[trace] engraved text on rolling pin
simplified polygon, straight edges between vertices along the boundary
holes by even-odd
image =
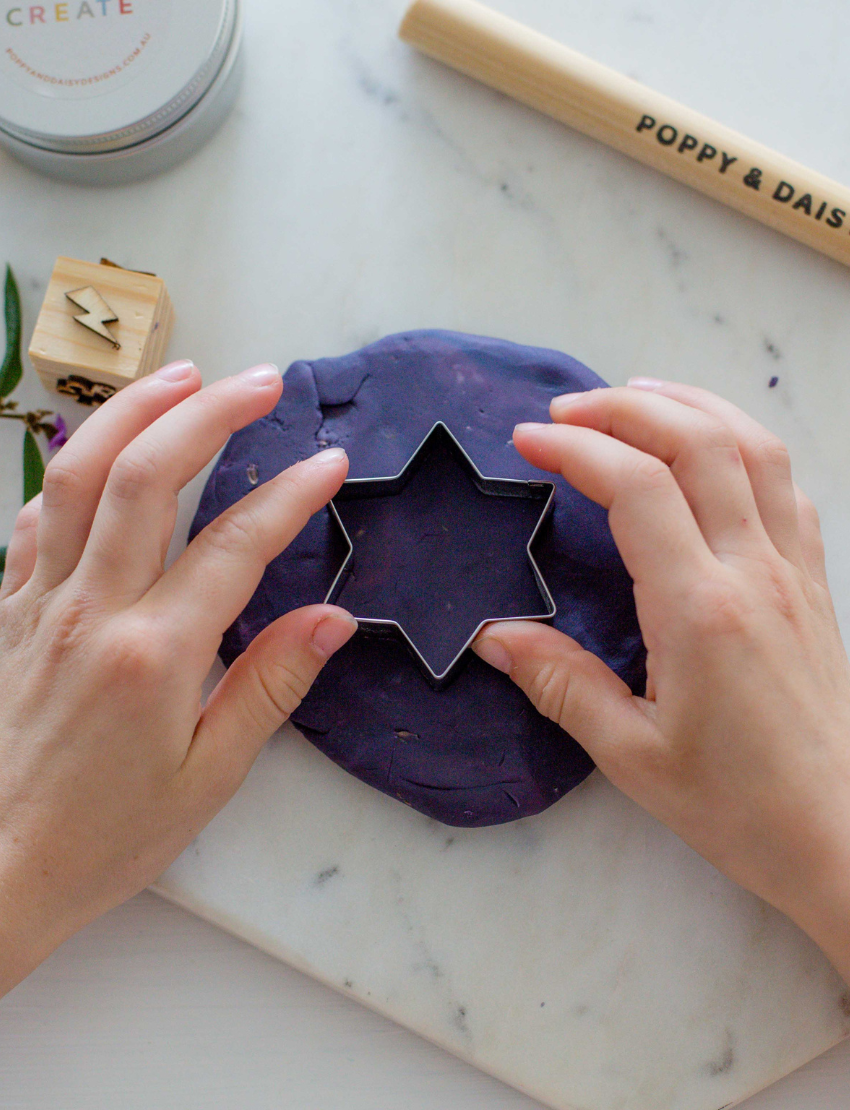
[[[645,113],[636,125],[636,131],[656,140],[659,144],[684,157],[690,157],[708,170],[732,177],[739,176],[744,187],[760,192],[764,183],[762,169],[755,166],[747,168],[738,156],[732,155],[669,123],[659,124],[655,117]],[[780,180],[775,186],[770,196],[774,202],[789,206],[802,217],[820,221],[830,228],[838,230],[845,226],[847,212],[839,207],[830,207],[830,201],[816,197],[809,193],[800,193],[792,182]]]

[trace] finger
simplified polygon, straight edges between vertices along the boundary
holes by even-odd
[[[813,503],[795,483],[794,487],[799,523],[799,535],[803,559],[812,578],[821,586],[828,590],[825,554],[818,511]]]
[[[38,558],[35,574],[42,589],[50,589],[66,579],[76,567],[83,552],[109,472],[120,451],[151,423],[202,385],[200,375],[192,363],[185,361],[172,364],[117,393],[91,415],[46,468],[38,541]]]
[[[36,563],[38,522],[41,508],[42,497],[40,493],[24,506],[18,514],[13,532],[8,545],[5,567],[0,585],[0,601],[19,590],[29,581]]]
[[[666,397],[633,389],[599,389],[555,398],[550,406],[554,421],[595,429],[659,459],[669,467],[679,485],[710,548],[719,555],[769,549],[769,541],[759,517],[751,486],[733,432],[719,419]]]
[[[222,784],[227,797],[238,788],[264,744],[296,709],[329,658],[347,642],[357,629],[357,622],[345,611],[332,606],[317,605],[291,612],[267,627],[230,668],[213,693],[202,714],[187,760],[187,770],[195,775],[203,790],[209,779]]]
[[[733,433],[747,471],[761,520],[768,535],[781,555],[798,566],[803,565],[798,527],[797,507],[788,452],[781,440],[732,403],[705,390],[676,383],[658,382],[654,379],[636,378],[629,383],[631,387],[661,394],[721,420]]]
[[[152,588],[140,603],[168,616],[176,635],[188,635],[196,645],[212,639],[216,641],[240,614],[253,595],[268,564],[288,546],[315,513],[325,506],[338,490],[347,475],[348,459],[342,448],[331,448],[299,463],[258,487],[210,523]]]
[[[96,581],[100,589],[128,603],[139,599],[162,574],[164,561],[176,518],[178,493],[220,451],[232,433],[267,414],[278,401],[282,388],[282,378],[276,367],[264,364],[217,383],[189,397],[153,422],[122,450],[111,469],[80,566],[81,577]]]
[[[575,641],[550,626],[531,622],[500,622],[487,627],[473,645],[473,650],[488,663],[508,675],[526,694],[539,712],[559,725],[583,746],[605,774],[617,782],[619,769],[630,751],[655,743],[657,735],[650,711],[643,700],[633,696],[628,686],[596,656],[585,650]]]
[[[516,427],[513,439],[519,451],[532,464],[548,471],[559,471],[570,484],[608,510],[610,525],[622,558],[637,588],[652,594],[665,603],[685,597],[703,577],[715,570],[716,562],[670,469],[658,459],[593,429],[563,425],[522,425]]]

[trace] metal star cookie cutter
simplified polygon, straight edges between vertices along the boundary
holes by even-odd
[[[545,611],[541,613],[507,617],[493,616],[482,620],[446,668],[439,673],[432,668],[401,624],[394,620],[362,617],[352,614],[363,629],[401,637],[431,685],[438,690],[448,685],[460,670],[464,655],[484,627],[489,624],[504,621],[548,621],[556,615],[557,607],[532,552],[533,546],[552,509],[556,487],[552,482],[487,477],[483,475],[444,421],[437,421],[398,475],[388,477],[348,479],[328,506],[330,516],[344,543],[346,553],[341,566],[325,598],[325,603],[332,604],[338,598],[353,567],[355,547],[334,502],[389,496],[400,493],[418,470],[436,439],[441,439],[454,455],[479,491],[490,496],[521,498],[539,501],[542,506],[539,518],[526,547],[526,552]]]

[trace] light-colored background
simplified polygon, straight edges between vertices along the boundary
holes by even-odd
[[[93,925],[53,957],[0,1008],[0,1104],[4,1110],[540,1110],[539,1105],[359,1005],[148,893]],[[746,1102],[744,1110],[846,1110],[850,1088],[850,1041]]]
[[[197,159],[159,181],[103,194],[50,183],[0,156],[0,258],[9,258],[21,278],[29,327],[55,254],[100,255],[164,274],[176,301],[179,322],[172,353],[192,355],[212,378],[254,361],[338,353],[405,326],[448,326],[509,337],[568,349],[616,384],[632,373],[661,373],[721,388],[792,443],[799,478],[822,504],[840,615],[850,618],[846,507],[846,423],[849,273],[588,141],[408,54],[391,35],[403,5],[398,0],[249,0],[249,77],[242,103],[220,136]],[[533,1107],[533,1103],[365,1010],[148,894],[77,936],[7,1000],[0,1012],[0,1102],[5,1107],[221,1107],[426,1108]],[[728,3],[544,0],[501,0],[500,6],[594,56],[842,180],[850,180],[849,72],[843,61],[850,14],[840,1]],[[832,1110],[846,1106],[850,1079],[849,1044],[749,1102],[753,1110]],[[17,428],[0,426],[0,522],[7,531],[13,519]],[[227,314],[233,300],[260,306],[252,319]]]

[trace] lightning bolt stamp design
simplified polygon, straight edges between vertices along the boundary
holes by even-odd
[[[106,325],[117,322],[119,318],[110,307],[100,293],[92,286],[81,288],[64,294],[74,305],[83,310],[82,314],[74,316],[74,320],[86,328],[110,342],[115,350],[120,349],[120,344]]]

